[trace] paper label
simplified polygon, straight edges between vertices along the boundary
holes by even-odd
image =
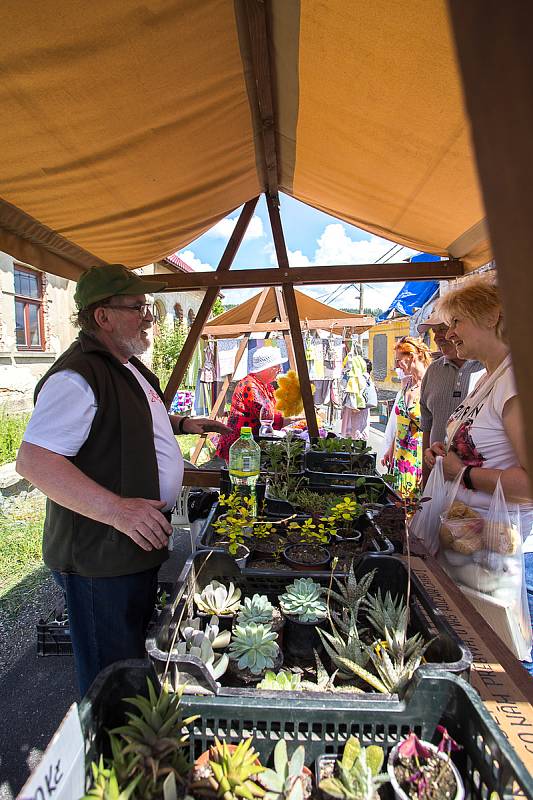
[[[52,797],[56,800],[79,800],[85,793],[85,764],[84,741],[78,713],[78,706],[74,702],[46,749],[40,762],[19,794],[16,800],[47,800]]]

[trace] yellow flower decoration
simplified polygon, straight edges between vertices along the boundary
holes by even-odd
[[[278,384],[279,388],[275,390],[276,408],[284,417],[295,417],[302,413],[303,409],[303,404],[298,376],[294,370],[289,370],[287,373],[278,377]]]

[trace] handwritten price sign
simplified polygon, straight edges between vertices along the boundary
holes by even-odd
[[[41,761],[19,794],[16,800],[48,800],[52,797],[56,800],[79,800],[85,792],[84,742],[78,714],[77,704],[73,704],[61,724],[45,751]]]

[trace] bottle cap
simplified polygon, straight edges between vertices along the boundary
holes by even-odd
[[[241,435],[251,435],[252,433],[252,428],[250,427],[242,427],[240,430]]]

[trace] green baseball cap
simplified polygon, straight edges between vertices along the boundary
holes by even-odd
[[[166,289],[167,283],[150,280],[136,274],[121,264],[113,264],[99,267],[92,267],[84,273],[77,282],[74,299],[79,310],[83,310],[92,304],[112,296],[121,295],[132,295],[149,294]]]

